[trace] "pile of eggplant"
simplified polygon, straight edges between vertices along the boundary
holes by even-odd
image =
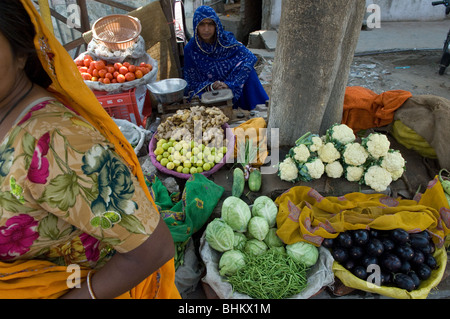
[[[334,239],[324,238],[322,245],[330,250],[334,259],[358,278],[365,280],[374,279],[374,266],[368,268],[369,265],[378,265],[379,281],[373,280],[384,286],[392,286],[411,291],[419,288],[421,282],[429,278],[433,270],[437,269],[439,266],[433,254],[436,249],[430,234],[426,231],[415,233],[409,233],[402,229],[398,228],[391,230],[359,229],[342,232]]]

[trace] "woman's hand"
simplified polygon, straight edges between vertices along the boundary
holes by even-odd
[[[217,81],[212,84],[212,88],[215,90],[226,89],[228,88],[228,85],[226,83],[219,81]]]

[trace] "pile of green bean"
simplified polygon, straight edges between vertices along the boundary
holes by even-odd
[[[303,291],[307,285],[307,272],[308,268],[304,265],[293,260],[286,254],[281,253],[275,250],[269,249],[263,254],[256,256],[246,255],[246,265],[231,276],[226,279],[232,286],[234,291],[244,294],[257,299],[283,299],[288,298]]]

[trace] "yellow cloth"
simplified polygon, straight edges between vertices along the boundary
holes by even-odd
[[[315,190],[305,186],[296,186],[278,197],[275,202],[278,206],[277,225],[278,229],[277,234],[287,245],[300,241],[307,241],[319,247],[324,238],[334,238],[341,232],[354,229],[371,228],[382,230],[401,228],[407,231],[416,232],[427,229],[434,234],[433,239],[438,247],[443,247],[445,236],[449,233],[450,225],[450,209],[441,184],[437,176],[429,183],[426,192],[414,200],[395,199],[382,194],[376,194],[350,193],[340,197],[324,197]]]
[[[444,274],[447,263],[447,254],[444,246],[445,236],[449,235],[450,223],[450,209],[441,184],[436,176],[428,185],[424,194],[417,195],[413,200],[397,199],[381,194],[350,193],[340,197],[323,197],[314,189],[303,186],[293,187],[275,200],[279,210],[277,217],[277,234],[287,245],[300,241],[306,241],[319,246],[324,238],[335,238],[341,232],[348,230],[371,228],[383,230],[401,228],[411,232],[418,232],[426,229],[434,234],[433,239],[438,248],[434,254],[439,266],[437,270],[433,271],[432,276],[421,283],[420,288],[409,292],[403,289],[383,286],[379,287],[364,280],[359,279],[337,262],[333,263],[332,269],[334,274],[345,286],[386,296],[399,299],[426,299],[431,290],[438,285]]]
[[[137,177],[149,200],[157,212],[157,208],[146,185],[143,173],[134,150],[115,123],[98,101],[93,93],[85,84],[73,60],[64,48],[48,29],[33,4],[30,0],[21,0],[31,19],[36,31],[34,42],[41,62],[53,82],[49,89],[60,101],[69,106],[85,118],[109,140],[114,144],[117,152],[129,165],[133,173]],[[28,260],[11,263],[0,263],[0,276],[2,280],[0,287],[0,296],[13,296],[15,291],[21,292],[16,294],[16,298],[55,298],[68,291],[66,281],[70,273],[66,272],[67,268],[54,265],[45,261]],[[120,297],[143,298],[181,298],[175,284],[175,273],[174,260],[172,259],[131,291]]]
[[[246,139],[252,140],[254,146],[259,148],[257,159],[254,163],[249,163],[254,167],[258,167],[264,164],[264,162],[268,155],[266,133],[265,129],[268,127],[263,117],[256,117],[258,118],[253,118],[247,121],[232,129],[232,131],[236,138],[236,142],[234,147],[235,151],[234,156],[237,157],[237,151],[240,141],[244,144]]]

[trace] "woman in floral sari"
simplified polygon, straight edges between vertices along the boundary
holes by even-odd
[[[173,242],[170,232],[159,214],[147,188],[139,164],[132,148],[81,78],[72,59],[44,25],[31,0],[3,0],[0,12],[0,65],[2,72],[0,87],[0,208],[0,298],[180,298],[174,283]]]

